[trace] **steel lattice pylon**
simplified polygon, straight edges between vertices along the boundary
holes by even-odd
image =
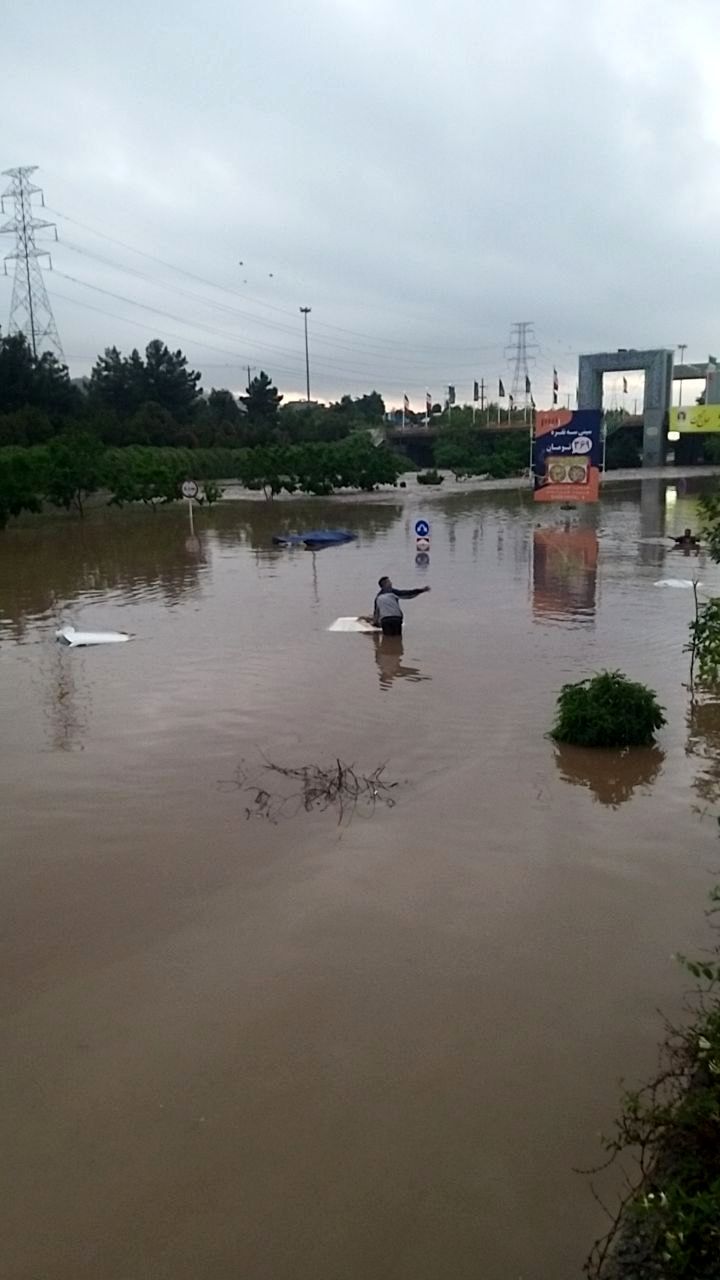
[[[511,359],[513,363],[513,374],[511,394],[516,405],[523,404],[526,408],[532,401],[530,366],[534,362],[537,345],[534,340],[534,322],[524,321],[512,324],[509,343],[506,348],[506,358]]]
[[[44,347],[51,348],[62,358],[63,351],[39,261],[41,257],[50,256],[47,250],[36,247],[35,231],[56,227],[53,223],[34,217],[31,196],[39,194],[43,203],[41,189],[31,183],[30,176],[38,166],[23,166],[2,171],[10,180],[10,184],[0,199],[1,212],[6,212],[5,202],[13,201],[13,215],[0,229],[0,233],[13,234],[15,241],[14,251],[5,256],[5,272],[9,260],[16,260],[8,329],[9,333],[24,333],[36,357]]]

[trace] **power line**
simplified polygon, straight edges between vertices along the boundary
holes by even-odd
[[[31,196],[39,194],[43,205],[42,190],[30,182],[30,175],[36,171],[37,166],[20,166],[2,172],[12,180],[0,199],[0,207],[5,213],[5,200],[13,201],[13,215],[0,229],[0,233],[14,235],[15,244],[13,252],[5,255],[5,261],[16,260],[8,328],[10,333],[22,333],[28,338],[34,355],[45,345],[54,349],[61,358],[63,353],[57,328],[45,285],[39,259],[49,255],[48,251],[36,246],[35,231],[54,227],[54,223],[34,217]]]
[[[154,262],[197,282],[224,293],[291,318],[294,313],[286,308],[255,298],[229,286],[220,284],[187,269],[99,230],[58,210],[50,209],[54,215],[130,252]],[[382,348],[375,335],[336,325],[326,321],[316,321],[317,327],[359,338],[383,350],[390,346],[396,346],[406,350],[457,351],[500,350],[500,344],[495,343],[478,346],[474,343],[468,347],[442,346],[435,343],[423,344],[415,342],[405,342],[392,338],[382,339]],[[270,323],[262,318],[245,312],[246,317],[258,323]],[[287,325],[287,332],[293,332],[293,326]],[[218,305],[207,299],[208,305]],[[93,257],[90,250],[78,250],[86,252]]]
[[[62,247],[80,255],[108,266],[115,271],[147,281],[152,285],[172,292],[234,317],[255,322],[283,334],[295,335],[295,327],[256,317],[225,302],[211,299],[171,282],[159,280],[136,268],[115,262],[111,259],[63,239]],[[379,346],[373,349],[332,339],[319,335],[315,340],[323,346],[364,357],[376,367],[379,361],[396,363],[401,357]],[[434,361],[402,356],[403,368],[414,366],[420,371],[428,370],[430,364],[436,363],[444,375],[448,360],[438,355]],[[474,368],[475,362],[461,367]],[[485,350],[500,350],[496,345]],[[291,348],[280,348],[289,354]],[[99,287],[83,282],[86,287]]]

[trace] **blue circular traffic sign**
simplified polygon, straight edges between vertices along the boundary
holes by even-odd
[[[415,524],[415,533],[417,538],[428,538],[430,531],[430,525],[426,520],[420,519]]]

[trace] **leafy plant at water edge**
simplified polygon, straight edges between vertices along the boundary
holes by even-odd
[[[37,465],[33,466],[32,460],[28,455],[31,451],[20,448],[9,448],[0,451],[0,529],[4,528],[10,516],[19,516],[22,511],[37,512],[41,509],[41,492]]]
[[[703,517],[702,533],[712,559],[716,562],[720,562],[720,490],[716,488],[711,491],[700,496],[698,505]]]
[[[705,959],[690,960],[681,955],[676,958],[698,983],[690,1004],[691,1020],[686,1028],[669,1027],[662,1048],[660,1069],[654,1079],[639,1089],[625,1092],[613,1136],[603,1141],[609,1159],[593,1175],[629,1153],[635,1161],[636,1175],[611,1218],[610,1230],[594,1247],[584,1269],[593,1280],[614,1276],[656,1277],[665,1280],[716,1280],[720,1272],[720,944]],[[720,885],[711,890],[708,916],[712,919],[720,910]]]
[[[697,585],[694,583],[695,607],[695,616],[690,625],[690,641],[686,648],[691,654],[690,684],[692,690],[696,673],[702,684],[713,685],[720,681],[720,598],[714,597],[701,604],[698,600]]]
[[[198,500],[201,505],[206,505],[211,506],[220,500],[223,494],[223,489],[212,480],[206,480],[203,485],[203,492]]]
[[[69,508],[74,507],[82,519],[86,499],[101,487],[103,476],[104,447],[96,437],[87,432],[74,432],[55,438],[47,447],[47,470],[44,491],[45,495],[54,505]]]
[[[557,741],[590,747],[617,747],[646,746],[652,744],[656,733],[666,722],[662,707],[658,703],[654,692],[640,683],[629,680],[623,673],[605,671],[585,680],[564,685],[559,695],[555,723],[550,735]]]
[[[435,469],[431,469],[417,475],[417,482],[422,485],[441,485],[444,481],[444,477]]]
[[[158,455],[166,451],[138,448],[111,451],[106,460],[105,475],[106,483],[112,494],[110,501],[113,505],[141,502],[154,508],[159,503],[166,503],[179,499],[181,483],[185,473],[181,460],[169,459]]]

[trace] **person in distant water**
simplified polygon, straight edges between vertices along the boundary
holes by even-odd
[[[692,532],[691,528],[686,528],[681,536],[672,536],[677,549],[690,550],[699,549],[700,543],[698,539]]]
[[[403,599],[411,599],[430,591],[429,586],[411,590],[401,590],[394,587],[389,577],[384,576],[379,579],[379,591],[375,599],[372,619],[373,625],[381,628],[384,635],[397,636],[402,635],[403,614],[399,601]]]

